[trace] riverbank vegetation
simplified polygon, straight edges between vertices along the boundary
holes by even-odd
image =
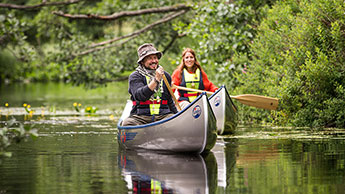
[[[236,74],[236,79],[240,84],[236,89],[236,93],[257,93],[274,96],[280,98],[280,110],[267,115],[267,118],[271,118],[281,125],[287,124],[298,126],[319,127],[323,126],[345,128],[344,100],[345,92],[344,88],[345,80],[344,74],[345,68],[345,4],[341,1],[320,1],[286,1],[278,2],[268,11],[267,15],[257,28],[257,36],[250,45],[250,54],[246,55],[240,53],[233,57],[234,63],[246,65],[247,69],[245,74]],[[253,111],[247,114],[252,118],[263,115]]]
[[[62,81],[91,88],[105,85],[109,82],[125,79],[136,66],[137,46],[145,42],[153,42],[164,54],[161,63],[170,74],[180,61],[180,54],[184,47],[192,47],[197,51],[198,57],[212,80],[219,85],[224,83],[233,95],[250,93],[280,98],[280,105],[277,111],[262,110],[241,106],[239,112],[244,123],[256,122],[290,126],[327,127],[345,128],[344,95],[344,79],[345,11],[344,2],[340,0],[331,0],[299,1],[289,0],[243,1],[218,0],[206,1],[148,1],[138,0],[134,1],[106,0],[91,1],[85,0],[18,1],[14,4],[8,0],[0,4],[0,77],[1,83],[19,81]]]

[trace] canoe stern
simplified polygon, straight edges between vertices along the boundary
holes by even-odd
[[[230,134],[234,133],[237,126],[238,121],[237,108],[234,104],[225,86],[221,86],[219,90],[216,91],[209,99],[212,109],[213,110],[216,117],[218,134],[220,135],[225,134]]]

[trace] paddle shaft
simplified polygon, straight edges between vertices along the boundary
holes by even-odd
[[[181,108],[172,90],[172,88],[171,88],[169,83],[164,73],[163,75],[163,79],[165,83],[165,84],[167,87],[170,94],[173,99],[178,110],[179,111],[181,111]]]
[[[237,100],[243,104],[259,108],[262,108],[272,110],[276,110],[278,106],[278,99],[276,98],[269,97],[256,95],[252,94],[242,94],[244,95],[233,96],[229,96],[233,99],[235,99]],[[208,94],[214,94],[214,92],[205,91],[201,90],[183,87],[174,85],[173,87],[178,88],[176,89],[194,92],[198,92],[200,93],[205,92]]]

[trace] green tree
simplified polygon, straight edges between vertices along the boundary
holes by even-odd
[[[264,10],[276,1],[235,1],[213,0],[195,4],[195,14],[190,20],[185,23],[179,24],[179,29],[184,33],[193,38],[195,48],[204,67],[205,67],[211,72],[215,73],[210,75],[219,81],[217,82],[225,84],[230,88],[234,88],[237,83],[233,76],[235,72],[241,72],[245,64],[233,62],[232,58],[235,53],[241,53],[245,55],[249,52],[249,47],[250,41],[256,36],[256,27],[264,16]]]
[[[87,0],[43,1],[35,0],[18,2],[14,4],[7,0],[0,4],[0,18],[3,22],[0,27],[1,57],[1,82],[5,79],[14,80],[21,80],[29,78],[33,80],[64,80],[78,85],[83,84],[92,87],[122,78],[124,72],[131,70],[136,66],[136,47],[145,42],[153,42],[159,49],[167,51],[179,36],[172,26],[173,20],[188,12],[190,8],[185,1],[142,1],[109,0],[95,1]],[[7,58],[11,58],[16,63],[20,63],[20,71],[13,73],[4,73],[7,67],[17,69],[19,68],[6,64]],[[24,72],[21,76],[18,72]]]

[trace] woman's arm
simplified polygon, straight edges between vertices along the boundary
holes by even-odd
[[[202,70],[201,73],[202,71],[203,83],[206,91],[216,92],[214,91],[218,90],[218,86],[217,88],[208,78],[206,73]]]
[[[181,82],[181,73],[179,69],[176,69],[173,73],[171,77],[172,77],[172,84],[177,85],[175,86],[179,86]],[[175,89],[173,89],[173,92],[175,92]]]

